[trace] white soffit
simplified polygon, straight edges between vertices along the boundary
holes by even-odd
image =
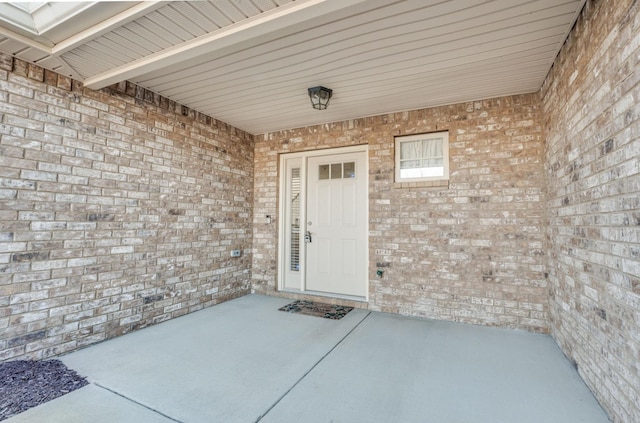
[[[208,115],[255,134],[398,111],[402,111],[513,94],[537,92],[586,0],[214,0],[210,1],[140,2],[77,2],[67,4],[70,11],[62,26],[36,23],[62,21],[44,13],[58,7],[56,2],[38,2],[22,8],[0,3],[0,50],[84,81],[87,86],[97,89],[127,79]],[[310,107],[306,88],[320,84],[335,90],[328,110],[318,111]],[[33,19],[32,29],[6,18],[8,7],[24,19],[43,13],[40,21]]]

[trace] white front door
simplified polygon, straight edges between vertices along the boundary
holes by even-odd
[[[300,153],[282,157],[281,204],[282,208],[280,242],[280,289],[329,295],[367,298],[368,285],[367,280],[368,178],[366,149],[359,148],[327,150],[322,152]]]
[[[367,176],[365,172],[366,152],[314,157],[308,159],[306,234],[311,238],[306,240],[307,258],[306,289],[310,291],[362,297],[366,296],[367,248],[366,244],[367,220]]]

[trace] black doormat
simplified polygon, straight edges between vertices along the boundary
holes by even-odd
[[[315,302],[311,301],[297,300],[280,308],[279,310],[287,312],[320,317],[336,320],[338,320],[342,318],[354,308],[350,307]]]

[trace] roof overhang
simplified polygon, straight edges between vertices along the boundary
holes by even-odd
[[[273,0],[217,0],[213,1],[54,2],[0,3],[0,50],[79,80],[96,90],[125,79],[252,133],[257,133],[392,112],[528,92],[537,92],[586,0]],[[305,94],[308,86],[324,85],[335,90],[330,108],[319,112],[312,109]]]

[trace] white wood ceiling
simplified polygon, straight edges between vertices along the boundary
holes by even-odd
[[[83,81],[88,87],[97,89],[127,79],[171,99],[254,134],[379,114],[537,91],[586,0],[213,0],[209,1],[141,2],[94,2],[56,26],[41,31],[18,26],[7,11],[0,7],[0,50]],[[312,110],[306,88],[321,84],[335,91],[327,111]]]

